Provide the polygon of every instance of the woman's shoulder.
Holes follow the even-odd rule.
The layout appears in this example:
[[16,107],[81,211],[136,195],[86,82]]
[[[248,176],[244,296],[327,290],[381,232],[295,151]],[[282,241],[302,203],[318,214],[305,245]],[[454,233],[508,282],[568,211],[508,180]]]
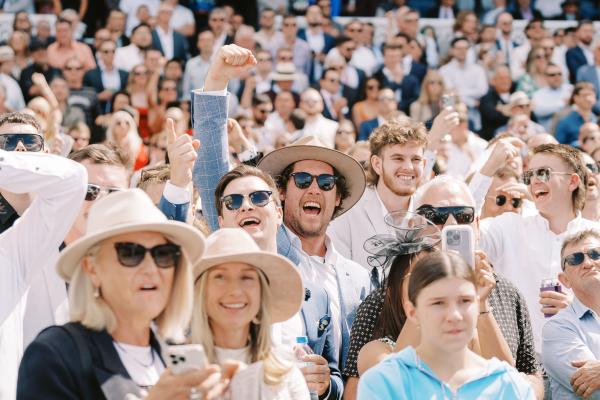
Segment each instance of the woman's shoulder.
[[92,331],[78,323],[68,323],[64,325],[50,326],[39,333],[33,343],[49,346],[54,346],[58,345],[60,347],[72,345],[75,346],[74,336],[84,337]]
[[364,374],[369,369],[377,365],[388,356],[393,353],[394,346],[392,346],[389,342],[379,339],[368,342],[364,345],[359,352],[357,364],[358,370],[360,375]]

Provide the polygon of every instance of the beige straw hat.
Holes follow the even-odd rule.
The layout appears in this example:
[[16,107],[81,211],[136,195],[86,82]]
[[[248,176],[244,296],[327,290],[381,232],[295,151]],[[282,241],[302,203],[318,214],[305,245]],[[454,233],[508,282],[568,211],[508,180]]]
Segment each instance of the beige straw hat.
[[194,266],[193,273],[195,282],[205,272],[215,266],[227,263],[242,263],[254,266],[264,274],[268,280],[272,299],[270,313],[272,317],[272,323],[286,321],[299,312],[304,298],[304,290],[301,277],[293,263],[286,258],[274,253],[262,251],[250,235],[244,230],[240,228],[221,228],[210,235],[206,240],[206,251],[202,259]]
[[181,222],[171,221],[154,205],[146,193],[139,189],[130,189],[117,192],[100,199],[90,208],[87,225],[87,234],[66,247],[60,254],[57,266],[57,272],[65,281],[69,281],[75,271],[80,265],[82,257],[86,255],[90,248],[103,240],[120,234],[147,231],[162,233],[166,237],[174,243],[180,246],[192,265],[202,256],[205,245],[205,240],[199,231],[191,226]]

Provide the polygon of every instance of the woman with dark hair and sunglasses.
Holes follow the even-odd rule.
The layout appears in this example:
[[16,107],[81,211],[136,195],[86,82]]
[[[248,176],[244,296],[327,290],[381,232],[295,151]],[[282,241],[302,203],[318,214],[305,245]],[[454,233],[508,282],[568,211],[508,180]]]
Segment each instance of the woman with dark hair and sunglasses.
[[192,302],[192,264],[199,260],[204,251],[204,238],[192,227],[177,221],[169,221],[152,203],[148,196],[139,189],[120,191],[98,200],[90,209],[86,235],[67,246],[57,262],[57,272],[69,285],[70,322],[61,326],[53,326],[42,331],[26,350],[20,366],[16,399],[33,399],[43,397],[47,399],[120,399],[129,398],[162,399],[188,399],[192,393],[202,392],[212,399],[224,389],[219,367],[210,365],[203,369],[176,375],[164,364],[159,337],[177,342],[182,341],[191,316]]
[[405,306],[406,314],[419,333],[419,341],[385,360],[367,372],[362,378],[359,386],[358,397],[366,399],[416,399],[427,398],[502,399],[536,399],[533,388],[512,366],[495,358],[485,359],[470,348],[470,343],[476,338],[480,320],[478,281],[475,271],[456,253],[440,252],[427,255],[416,263],[410,275]]

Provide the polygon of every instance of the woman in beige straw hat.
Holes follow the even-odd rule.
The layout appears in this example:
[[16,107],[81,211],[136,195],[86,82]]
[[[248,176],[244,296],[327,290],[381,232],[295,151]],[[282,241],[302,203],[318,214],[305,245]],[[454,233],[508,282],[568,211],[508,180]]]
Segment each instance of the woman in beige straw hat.
[[258,369],[258,374],[253,376],[263,378],[245,381],[241,398],[236,390],[236,376],[231,381],[231,395],[233,399],[309,399],[309,391],[301,372],[282,351],[272,346],[271,335],[271,324],[288,320],[300,310],[304,295],[304,291],[300,275],[290,261],[275,253],[262,251],[248,233],[240,228],[223,228],[208,236],[206,254],[194,268],[194,309],[191,326],[191,337],[193,342],[202,344],[209,362],[222,365],[229,361],[237,361],[242,369],[249,363]]
[[[211,365],[202,370],[176,375],[166,368],[161,355],[161,347],[158,337],[182,341],[190,317],[192,305],[192,265],[203,255],[204,239],[194,228],[183,223],[168,220],[152,203],[149,197],[138,188],[111,194],[97,201],[90,209],[86,235],[66,247],[61,253],[57,267],[58,273],[69,285],[70,324],[55,326],[43,330],[26,350],[20,366],[17,399],[188,399],[195,393],[203,393],[202,399],[217,398],[225,386],[217,365]],[[151,328],[154,323],[158,334]]]

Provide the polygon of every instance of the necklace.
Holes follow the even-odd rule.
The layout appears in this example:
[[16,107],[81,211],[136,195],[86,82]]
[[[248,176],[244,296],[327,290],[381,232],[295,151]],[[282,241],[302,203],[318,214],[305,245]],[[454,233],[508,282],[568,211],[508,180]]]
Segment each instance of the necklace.
[[150,347],[151,359],[150,363],[146,364],[136,358],[133,353],[128,352],[121,344],[115,341],[112,342],[120,349],[125,353],[129,355],[132,360],[141,366],[147,369],[153,366],[155,362],[155,354],[154,350]]

